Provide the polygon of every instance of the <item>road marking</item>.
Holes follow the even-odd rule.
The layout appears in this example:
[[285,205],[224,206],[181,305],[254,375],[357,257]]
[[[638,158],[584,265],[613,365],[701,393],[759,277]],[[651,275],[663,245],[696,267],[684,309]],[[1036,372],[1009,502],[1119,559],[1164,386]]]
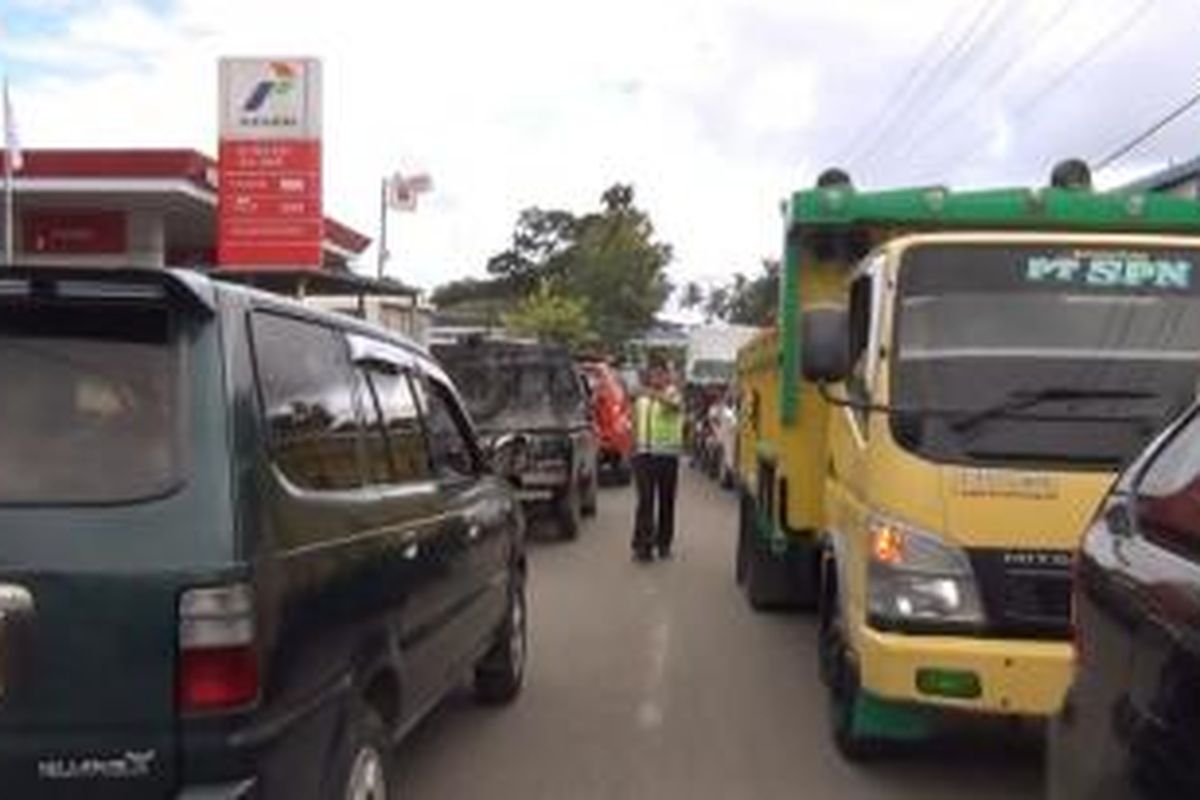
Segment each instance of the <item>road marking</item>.
[[661,615],[652,626],[649,639],[649,666],[642,700],[637,711],[637,725],[644,730],[652,730],[662,727],[665,718],[664,701],[664,692],[666,680],[666,670],[670,646],[671,632],[670,619]]

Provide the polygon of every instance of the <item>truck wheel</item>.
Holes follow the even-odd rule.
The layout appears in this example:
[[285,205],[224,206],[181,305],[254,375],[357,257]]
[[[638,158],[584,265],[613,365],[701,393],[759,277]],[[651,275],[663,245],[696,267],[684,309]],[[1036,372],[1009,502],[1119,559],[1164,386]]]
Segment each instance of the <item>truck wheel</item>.
[[484,704],[502,704],[510,702],[519,694],[523,684],[528,648],[526,603],[524,581],[520,576],[514,573],[511,579],[512,585],[506,619],[497,634],[496,642],[475,668],[473,689],[476,699]]
[[573,483],[557,495],[554,502],[554,514],[561,538],[565,540],[572,540],[578,537],[582,517],[580,490],[577,483]]
[[772,556],[766,551],[759,539],[757,531],[752,529],[749,533],[746,545],[745,586],[747,598],[752,608],[757,611],[767,610],[780,605],[772,561]]
[[596,516],[598,509],[598,464],[593,462],[589,477],[586,483],[587,488],[584,493],[581,505],[581,510],[582,516],[590,518]]
[[333,774],[333,783],[327,796],[332,800],[388,800],[396,795],[393,787],[392,752],[383,722],[375,711],[363,703],[356,703],[346,733],[347,738],[346,745],[341,752]]
[[829,722],[831,736],[840,754],[850,762],[870,761],[882,754],[884,743],[880,740],[861,735],[855,731],[855,719],[858,707],[862,700],[858,670],[850,659],[845,643],[843,620],[835,587],[831,597],[824,598],[818,648],[822,678],[827,685],[829,702]]
[[746,578],[748,554],[747,552],[751,533],[749,521],[749,502],[744,494],[739,493],[739,510],[735,562],[735,581],[739,586],[743,584]]

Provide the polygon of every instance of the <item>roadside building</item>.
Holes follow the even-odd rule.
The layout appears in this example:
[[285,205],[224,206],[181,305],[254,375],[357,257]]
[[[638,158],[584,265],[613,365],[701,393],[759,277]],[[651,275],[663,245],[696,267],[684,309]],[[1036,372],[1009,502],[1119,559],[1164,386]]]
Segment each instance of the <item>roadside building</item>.
[[[14,260],[24,265],[178,267],[212,271],[217,260],[217,162],[200,152],[186,149],[37,149],[22,151],[23,163],[13,182]],[[363,317],[424,341],[428,315],[418,290],[393,280],[376,280],[356,273],[351,267],[372,242],[368,236],[335,219],[325,217],[321,268],[253,268],[221,271],[224,278],[308,300],[315,305]],[[4,218],[0,214],[0,235],[4,235]]]
[[1200,157],[1157,171],[1123,187],[1128,190],[1141,191],[1155,191],[1168,193],[1177,196],[1192,199],[1200,199]]

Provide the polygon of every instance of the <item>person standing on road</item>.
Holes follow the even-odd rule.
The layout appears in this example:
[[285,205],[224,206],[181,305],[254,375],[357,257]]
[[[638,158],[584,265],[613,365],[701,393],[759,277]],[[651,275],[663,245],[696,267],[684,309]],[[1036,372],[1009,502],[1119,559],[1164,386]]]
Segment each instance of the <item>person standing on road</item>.
[[674,536],[674,515],[680,455],[683,449],[684,411],[682,397],[665,362],[660,358],[652,358],[644,380],[644,390],[634,404],[635,455],[633,461],[637,498],[632,545],[634,560],[650,561],[656,553],[662,558],[670,558]]

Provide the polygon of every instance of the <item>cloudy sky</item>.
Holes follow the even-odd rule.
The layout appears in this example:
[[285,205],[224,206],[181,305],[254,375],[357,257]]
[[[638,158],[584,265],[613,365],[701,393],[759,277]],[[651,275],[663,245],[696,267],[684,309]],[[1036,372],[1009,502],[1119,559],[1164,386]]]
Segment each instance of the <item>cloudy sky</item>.
[[[437,189],[416,215],[394,218],[395,276],[424,287],[482,271],[488,256],[506,246],[517,212],[530,204],[586,210],[612,181],[632,182],[676,255],[672,278],[712,283],[778,249],[777,202],[791,189],[808,186],[825,165],[843,164],[865,188],[936,182],[956,186],[1040,183],[1056,159],[1069,154],[1098,160],[1200,90],[1200,3],[1195,0],[478,0],[336,0],[0,0],[0,46],[25,147],[181,146],[216,152],[216,62],[220,55],[314,55],[325,63],[325,201],[328,213],[375,235],[379,177],[393,169],[429,171]],[[1100,177],[1109,184],[1200,154],[1199,111],[1187,115]]]

